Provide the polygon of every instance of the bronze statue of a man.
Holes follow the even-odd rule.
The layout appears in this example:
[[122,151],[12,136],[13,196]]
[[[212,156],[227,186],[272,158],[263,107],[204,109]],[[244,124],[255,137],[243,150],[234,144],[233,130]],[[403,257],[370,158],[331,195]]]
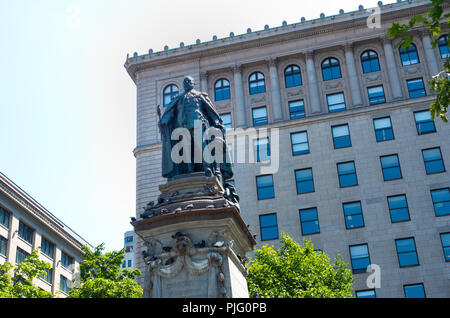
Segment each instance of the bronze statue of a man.
[[[219,177],[222,182],[231,179],[233,175],[231,163],[224,138],[225,132],[221,117],[216,111],[210,99],[206,93],[194,90],[194,81],[192,77],[188,76],[183,79],[184,92],[175,97],[168,105],[162,117],[161,112],[158,105],[159,126],[161,134],[162,144],[162,176],[169,179],[169,180],[179,175],[202,171],[209,172]],[[190,159],[182,162],[174,162],[172,157],[173,147],[179,142],[173,140],[172,133],[178,128],[183,128],[189,131],[190,141]],[[213,141],[217,144],[217,142],[221,143],[223,156],[216,161],[212,162],[203,156],[205,147]],[[221,132],[221,137],[215,136],[211,139],[208,139],[208,129],[215,128]],[[197,153],[201,153],[201,158],[193,157]]]

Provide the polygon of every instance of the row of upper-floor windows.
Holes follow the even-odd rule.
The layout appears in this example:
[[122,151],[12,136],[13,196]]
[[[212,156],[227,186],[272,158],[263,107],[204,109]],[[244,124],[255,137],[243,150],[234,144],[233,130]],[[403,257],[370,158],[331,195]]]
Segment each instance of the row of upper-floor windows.
[[[422,153],[427,174],[439,173],[445,171],[442,155],[441,151],[439,147],[434,147],[427,149],[423,149]],[[386,116],[373,119],[373,124],[375,139],[378,142],[383,142],[395,139],[394,132],[390,116]],[[334,149],[348,148],[352,146],[352,141],[348,122],[341,124],[331,126],[331,136]],[[307,131],[299,131],[290,134],[291,151],[293,156],[308,154],[310,153],[310,149]],[[420,135],[432,133],[436,132],[435,124],[431,117],[429,110],[417,111],[413,113],[417,132]],[[269,160],[271,156],[270,142],[269,137],[253,139],[253,149],[257,163],[258,162]],[[383,165],[393,161],[393,156],[384,156],[381,161]],[[386,171],[385,180],[392,179]],[[224,120],[224,124],[229,122]]]
[[[347,110],[346,100],[344,92],[337,92],[335,93],[326,95],[327,106],[329,113],[333,113]],[[422,78],[415,78],[406,80],[406,84],[410,98],[415,98],[422,97],[427,95],[424,83]],[[383,85],[377,85],[375,86],[367,87],[367,94],[370,105],[375,105],[385,103],[386,99],[385,93]],[[305,107],[305,103],[303,99],[288,101],[289,115],[290,119],[292,120],[306,117]],[[252,107],[252,122],[253,126],[259,126],[268,124],[269,120],[267,108],[266,106]],[[233,126],[231,113],[225,113],[221,115],[223,123],[226,129],[231,129]]]
[[[24,263],[27,258],[31,255],[19,247],[17,247],[16,252],[16,258],[15,260],[16,264]],[[63,275],[60,275],[60,284],[59,289],[65,293],[68,294],[71,288],[70,287],[71,282],[68,278]],[[39,278],[51,285],[53,284],[54,274],[53,268],[49,269],[45,269],[45,273],[39,275]],[[0,254],[6,257],[7,251],[7,244],[8,240],[0,236]]]
[[[24,222],[20,220],[19,225],[18,234],[19,238],[31,245],[33,244],[35,230]],[[41,253],[51,259],[54,259],[56,247],[55,243],[52,242],[44,236],[42,236],[40,249]],[[10,228],[12,213],[0,206],[0,225],[10,230]],[[64,268],[69,269],[74,263],[74,258],[63,251],[61,251],[61,264]],[[6,246],[4,251],[4,255],[6,255]],[[6,240],[5,238],[2,239]]]
[[[338,79],[342,77],[341,66],[338,59],[331,57],[326,57],[321,64],[322,77],[323,81]],[[381,71],[379,59],[377,52],[373,50],[365,50],[360,57],[361,65],[363,73],[368,73]],[[303,84],[300,66],[292,64],[283,69],[285,88],[300,86]],[[262,72],[256,71],[249,75],[248,81],[249,91],[250,95],[266,92],[265,76]],[[402,66],[406,66],[420,63],[419,55],[416,45],[412,43],[409,47],[405,49],[400,47],[399,52],[400,59]],[[229,80],[225,78],[220,78],[214,84],[214,97],[216,101],[226,100],[231,98],[230,88],[231,89]],[[179,92],[179,88],[174,84],[170,84],[163,89],[163,103],[166,107],[170,102]],[[449,48],[447,44],[447,34],[439,38],[438,45],[440,54],[443,59],[449,56]]]
[[[403,290],[405,298],[426,298],[425,290],[424,285],[423,283],[415,283],[413,284],[409,284],[403,285]],[[363,290],[355,291],[355,294],[356,298],[376,298],[376,293],[375,289],[370,289],[366,290]]]
[[[400,238],[395,240],[395,244],[397,252],[399,267],[419,266],[419,259],[414,238],[410,237],[405,238]],[[367,268],[371,263],[370,261],[368,244],[349,245],[351,264],[353,273],[361,273],[366,272]],[[318,211],[316,207],[300,209],[299,214],[300,228],[302,236],[316,234],[320,233]],[[261,240],[263,241],[279,239],[277,213],[270,213],[268,214],[259,215],[259,220]],[[343,203],[344,218],[354,217],[360,220],[360,202]],[[450,261],[450,233],[440,233],[441,244],[443,252],[443,257],[446,262]]]

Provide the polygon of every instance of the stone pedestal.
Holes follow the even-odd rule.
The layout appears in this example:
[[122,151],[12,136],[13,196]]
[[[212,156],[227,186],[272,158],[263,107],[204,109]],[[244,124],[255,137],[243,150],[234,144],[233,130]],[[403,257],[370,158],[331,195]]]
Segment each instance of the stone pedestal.
[[231,298],[244,298],[249,296],[246,281],[245,254],[251,251],[256,242],[239,214],[239,206],[230,197],[229,189],[224,189],[216,177],[197,173],[175,179],[160,187],[161,195],[156,204],[150,203],[140,218],[132,223],[136,232],[144,241],[147,248],[143,255],[147,267],[144,272],[144,297],[157,298],[216,298],[220,297]]

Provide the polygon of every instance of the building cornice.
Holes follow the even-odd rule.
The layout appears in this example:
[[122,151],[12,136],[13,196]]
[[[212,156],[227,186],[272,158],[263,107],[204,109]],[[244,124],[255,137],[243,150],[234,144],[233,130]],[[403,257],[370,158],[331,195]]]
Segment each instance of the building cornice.
[[[136,82],[136,74],[140,71],[164,65],[182,62],[190,61],[203,58],[232,53],[240,51],[274,45],[284,42],[318,36],[326,33],[343,31],[367,26],[367,19],[372,13],[368,10],[362,10],[304,22],[287,25],[265,30],[257,31],[250,33],[183,47],[161,52],[145,54],[140,56],[136,54],[132,57],[127,59],[124,65],[132,79]],[[413,2],[403,2],[382,6],[382,15],[383,21],[397,21],[418,14],[423,13],[428,9],[427,5],[428,1],[415,1]],[[363,35],[359,38],[352,39],[352,42],[365,41],[368,37]],[[308,47],[308,50],[318,50],[325,47],[318,45],[314,47]],[[370,37],[375,37],[372,33]]]
[[72,245],[72,247],[82,253],[81,247],[84,245],[92,246],[79,236],[79,239],[73,236],[77,234],[70,230],[74,235],[71,234],[67,231],[68,227],[32,199],[22,190],[4,175],[0,174],[0,192],[6,195],[11,200],[17,204],[35,218],[52,230],[66,241]]

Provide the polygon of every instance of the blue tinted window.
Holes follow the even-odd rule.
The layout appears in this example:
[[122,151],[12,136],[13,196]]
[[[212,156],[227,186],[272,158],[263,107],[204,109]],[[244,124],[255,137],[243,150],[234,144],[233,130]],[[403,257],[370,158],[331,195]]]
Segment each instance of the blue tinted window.
[[256,161],[258,162],[268,160],[270,159],[270,145],[269,138],[262,138],[264,139],[260,139],[254,140],[254,152],[256,155]]
[[412,43],[407,49],[399,48],[400,55],[401,61],[403,66],[406,66],[419,63],[419,60],[416,46]]
[[437,148],[427,149],[422,151],[423,156],[425,165],[426,173],[429,174],[444,172],[445,170],[441,152],[440,148],[439,147]]
[[355,228],[364,227],[364,221],[362,212],[361,203],[359,202],[352,202],[350,203],[344,203],[343,205],[345,222],[346,226],[347,229],[351,229]]
[[226,79],[220,79],[215,83],[214,87],[215,95],[215,100],[218,101],[230,99],[230,84],[228,80]]
[[433,190],[431,190],[432,199],[436,216],[450,215],[450,191],[449,188]]
[[378,57],[377,52],[370,50],[367,51],[363,52],[361,56],[361,60],[363,71],[363,73],[367,73],[379,71],[380,69]]
[[342,111],[346,110],[345,98],[343,93],[335,93],[337,94],[333,94],[327,95],[327,100],[328,108],[330,113],[335,112]]
[[16,264],[18,264],[22,263],[27,259],[30,254],[29,254],[23,250],[19,248],[17,248],[16,253]]
[[422,78],[418,78],[418,79],[407,80],[407,85],[409,93],[410,98],[414,98],[426,96],[426,93],[424,85]]
[[65,277],[61,275],[60,278],[60,285],[59,289],[65,293],[68,294],[71,288],[70,288],[69,284],[69,280]]
[[220,115],[222,120],[222,122],[226,130],[231,129],[232,129],[232,118],[230,113],[228,113]]
[[41,275],[40,274],[40,279],[41,278],[48,283],[51,284],[53,283],[53,269],[43,269],[45,270],[45,274]]
[[341,148],[350,147],[351,145],[351,140],[348,125],[344,124],[345,125],[341,125],[332,127],[332,132],[334,148],[337,149]]
[[391,221],[392,223],[410,220],[409,211],[407,203],[406,196],[404,195],[396,195],[398,196],[394,196],[388,197],[388,203]]
[[374,105],[384,103],[386,102],[383,86],[381,84],[380,86],[370,87],[366,90],[368,90],[369,103],[370,105]]
[[25,224],[21,221],[20,221],[19,225],[19,229],[18,234],[20,238],[31,244],[32,244],[33,240],[33,236],[34,230]]
[[425,298],[425,293],[423,284],[417,284],[413,285],[405,285],[404,287],[405,297],[408,298]]
[[303,169],[295,171],[296,182],[297,186],[297,194],[307,193],[315,191],[313,177],[312,172],[312,168],[305,168],[307,169]]
[[304,102],[303,100],[299,100],[295,101],[290,101],[289,104],[290,119],[294,119],[301,118],[305,117],[305,113]]
[[402,177],[399,161],[398,156],[396,155],[390,155],[388,156],[384,156],[380,157],[384,181],[388,181],[397,179],[401,179]]
[[7,254],[7,239],[1,236],[0,237],[0,254],[4,256],[8,255]]
[[0,225],[5,226],[3,227],[9,228],[10,224],[10,213],[6,210],[1,207],[0,208]]
[[249,80],[249,91],[250,95],[255,94],[262,93],[266,91],[265,82],[265,78],[263,74],[259,72],[255,72],[250,75]]
[[255,126],[264,125],[268,123],[267,111],[266,107],[260,107],[256,108],[253,108],[252,110],[253,122],[253,126]]
[[384,118],[374,119],[374,125],[376,138],[377,142],[380,142],[394,139],[394,136],[392,127],[390,117],[386,117]]
[[434,121],[432,120],[431,115],[429,110],[425,110],[423,111],[415,112],[414,115],[417,131],[419,135],[429,133],[436,132]]
[[176,85],[172,84],[170,84],[164,89],[163,94],[163,104],[165,107],[168,106],[171,101],[174,97],[178,95],[179,91],[178,87]]
[[340,64],[338,60],[334,58],[326,58],[322,63],[322,71],[323,79],[324,81],[341,78],[341,75]]
[[356,291],[356,298],[376,298],[375,290],[366,290],[364,291]]
[[441,235],[440,233],[442,245],[443,247],[444,257],[446,261],[450,261],[450,233],[442,233]]
[[275,212],[274,214],[262,215],[259,216],[260,224],[261,240],[265,240],[276,239],[278,238],[278,234],[277,219]]
[[306,235],[310,234],[319,233],[319,224],[317,210],[316,208],[310,208],[308,209],[302,209],[299,211],[301,224],[302,235]]
[[367,268],[370,264],[370,260],[368,248],[367,244],[360,244],[362,245],[358,245],[350,246],[350,254],[352,269],[353,273],[361,273],[366,272]]
[[442,59],[447,59],[445,58],[450,57],[449,51],[448,40],[448,36],[446,35],[440,37],[438,43],[440,54]]
[[419,265],[418,260],[415,243],[413,238],[408,238],[404,239],[399,239],[395,240],[398,257],[400,267],[412,266]]
[[47,240],[46,238],[42,237],[41,242],[41,252],[49,257],[53,259],[54,255],[54,251],[55,245]]
[[285,80],[285,84],[286,88],[302,85],[302,81],[300,68],[296,65],[291,65],[286,68],[284,72]]
[[354,186],[358,184],[356,172],[354,163],[353,161],[351,162],[341,163],[337,164],[337,166],[339,181],[340,186],[343,187]]
[[61,266],[68,269],[74,263],[74,259],[70,256],[68,255],[64,252],[62,252],[61,257]]
[[272,175],[266,175],[262,176],[258,176],[256,177],[257,187],[257,192],[258,198],[259,200],[266,199],[274,198],[274,194],[273,179]]
[[309,148],[307,132],[299,132],[295,133],[291,133],[291,142],[293,155],[298,155],[305,154],[309,153]]

